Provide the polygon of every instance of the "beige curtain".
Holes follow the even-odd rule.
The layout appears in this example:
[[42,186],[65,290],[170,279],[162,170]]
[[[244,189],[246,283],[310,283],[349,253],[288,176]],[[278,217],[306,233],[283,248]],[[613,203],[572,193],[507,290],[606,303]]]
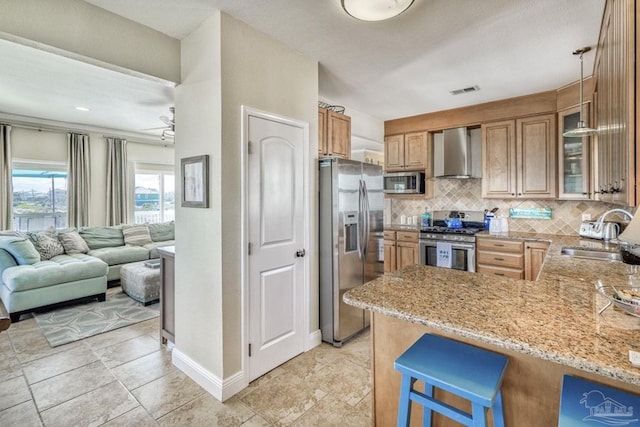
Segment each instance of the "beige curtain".
[[5,230],[9,230],[13,229],[12,210],[12,163],[10,134],[11,132],[11,125],[0,124],[0,229]]
[[107,188],[106,201],[107,215],[106,219],[107,225],[118,225],[127,222],[128,218],[127,169],[127,153],[126,140],[118,138],[105,138],[108,146],[107,161]]
[[68,196],[68,227],[78,227],[87,226],[89,222],[90,196],[90,167],[89,136],[84,134],[68,133],[68,178],[67,182]]

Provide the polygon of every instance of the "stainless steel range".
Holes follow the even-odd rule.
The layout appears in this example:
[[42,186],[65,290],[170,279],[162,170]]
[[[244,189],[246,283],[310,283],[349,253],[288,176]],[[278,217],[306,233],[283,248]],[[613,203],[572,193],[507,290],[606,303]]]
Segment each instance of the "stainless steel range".
[[436,211],[432,212],[433,225],[429,227],[422,227],[419,236],[419,260],[420,264],[445,267],[472,272],[475,272],[475,234],[484,229],[484,211],[445,211]]

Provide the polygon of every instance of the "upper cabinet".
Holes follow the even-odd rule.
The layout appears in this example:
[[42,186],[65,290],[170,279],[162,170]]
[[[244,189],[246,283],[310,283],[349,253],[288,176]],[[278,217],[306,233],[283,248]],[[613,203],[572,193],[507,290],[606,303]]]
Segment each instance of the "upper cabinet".
[[[578,106],[558,112],[558,188],[559,199],[587,200],[592,198],[591,186],[590,137],[565,137],[562,135],[565,130],[576,128],[580,119],[580,107]],[[583,116],[589,117],[590,110],[588,102],[583,105]]]
[[599,200],[631,206],[637,205],[640,198],[640,190],[638,168],[640,161],[640,150],[636,150],[636,143],[640,136],[640,128],[637,117],[640,94],[636,87],[640,52],[638,48],[636,2],[632,0],[611,0],[606,2],[594,68],[595,88],[595,123],[598,130],[597,143],[597,182],[594,189],[598,196]]
[[486,124],[482,124],[483,158],[482,196],[486,198],[512,198],[549,199],[557,197],[556,182],[556,125],[555,114],[540,115]]
[[319,129],[318,152],[319,156],[333,156],[345,158],[350,158],[351,154],[351,117],[323,108],[318,108],[318,125]]
[[432,176],[431,155],[428,132],[413,132],[400,135],[394,135],[385,137],[385,171],[399,171],[424,170],[427,177]]

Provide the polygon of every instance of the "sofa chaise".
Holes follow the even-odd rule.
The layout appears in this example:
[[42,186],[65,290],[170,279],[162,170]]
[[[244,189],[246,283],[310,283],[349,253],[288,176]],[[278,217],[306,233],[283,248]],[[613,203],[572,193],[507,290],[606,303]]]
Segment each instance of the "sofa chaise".
[[105,227],[88,227],[79,229],[8,235],[0,235],[0,297],[10,315],[12,322],[18,321],[21,315],[35,310],[46,309],[61,303],[76,302],[92,299],[105,300],[108,281],[119,279],[121,266],[158,257],[157,247],[174,245],[174,223],[159,224]]

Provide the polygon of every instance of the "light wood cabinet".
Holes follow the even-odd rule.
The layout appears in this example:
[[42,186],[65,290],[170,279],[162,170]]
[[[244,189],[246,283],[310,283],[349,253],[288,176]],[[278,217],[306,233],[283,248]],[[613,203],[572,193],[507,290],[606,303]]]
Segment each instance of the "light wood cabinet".
[[637,146],[640,136],[640,126],[638,126],[638,114],[640,103],[640,92],[637,87],[638,83],[638,65],[640,61],[638,29],[640,23],[636,9],[638,2],[631,0],[606,1],[599,40],[597,46],[594,71],[595,87],[595,127],[600,130],[597,137],[597,153],[598,159],[597,184],[594,188],[599,193],[599,200],[630,206],[636,206],[640,200],[639,170],[640,160],[640,151]]
[[397,171],[424,170],[427,177],[431,177],[433,173],[431,163],[431,147],[428,132],[416,132],[399,135],[394,135],[385,137],[385,171]]
[[[591,179],[590,144],[591,137],[565,137],[561,135],[567,130],[576,128],[580,119],[580,105],[558,112],[558,195],[560,199],[573,200],[588,200],[593,197],[590,188]],[[590,116],[589,103],[583,103],[583,114],[586,119]],[[591,119],[586,121],[591,124]]]
[[486,238],[478,237],[476,241],[476,271],[479,273],[502,276],[517,279],[536,280],[544,262],[549,246],[549,242],[525,241],[517,239],[504,239]]
[[384,267],[385,273],[396,271],[410,265],[419,264],[418,232],[400,231],[384,231],[384,248],[385,252]]
[[525,275],[525,279],[534,281],[536,281],[543,264],[550,244],[546,242],[532,242],[526,241],[524,244],[524,258],[525,264],[524,269]]
[[476,271],[480,273],[500,276],[518,279],[524,278],[524,254],[523,249],[524,245],[523,241],[518,240],[504,239],[482,238],[476,238]]
[[351,158],[351,117],[323,108],[318,108],[318,126],[319,130],[318,149],[319,156],[333,156],[347,158]]
[[541,115],[484,124],[482,126],[483,164],[482,198],[510,198],[551,199],[557,197],[556,180],[556,120],[554,114]]

